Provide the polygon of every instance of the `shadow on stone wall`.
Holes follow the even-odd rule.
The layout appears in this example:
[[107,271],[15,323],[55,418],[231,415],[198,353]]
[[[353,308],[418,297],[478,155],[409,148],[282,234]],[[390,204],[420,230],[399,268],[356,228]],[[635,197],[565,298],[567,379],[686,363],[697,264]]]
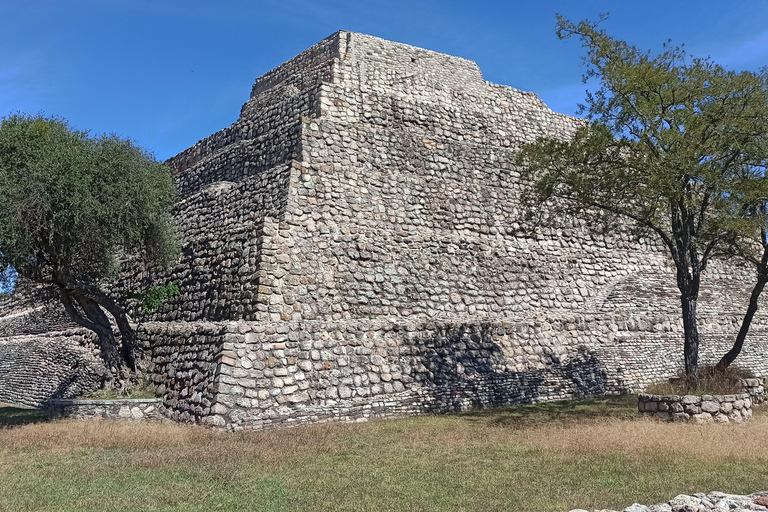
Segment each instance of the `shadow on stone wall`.
[[40,404],[42,408],[46,408],[49,401],[56,399],[67,399],[76,398],[86,393],[95,391],[102,388],[106,379],[107,375],[104,367],[92,364],[83,359],[75,359],[68,370],[62,374],[60,379],[52,390],[50,390],[48,395]]
[[89,356],[87,351],[65,337],[49,340],[31,339],[17,342],[0,344],[0,402],[31,407],[39,407],[51,398],[72,398],[100,388],[104,378],[104,366],[97,360]]
[[414,344],[418,353],[414,355],[415,380],[428,390],[432,401],[428,408],[433,412],[457,411],[514,404],[528,404],[546,400],[568,399],[573,397],[601,395],[608,391],[607,372],[596,355],[582,348],[564,363],[555,358],[547,368],[521,371],[508,371],[508,363],[515,361],[505,355],[498,341],[498,325],[484,324],[442,326]]

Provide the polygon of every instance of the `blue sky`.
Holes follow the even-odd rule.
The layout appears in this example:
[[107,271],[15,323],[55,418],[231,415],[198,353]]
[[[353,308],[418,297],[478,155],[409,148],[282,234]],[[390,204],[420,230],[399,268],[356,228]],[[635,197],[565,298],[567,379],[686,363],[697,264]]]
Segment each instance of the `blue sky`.
[[732,69],[758,69],[768,63],[768,2],[761,0],[721,2],[709,1],[551,1],[355,0],[220,0],[216,1],[172,0],[0,0],[0,116],[15,111],[63,116],[78,128],[129,136],[164,160],[236,120],[255,78],[339,29],[361,32],[471,59],[478,63],[486,80],[538,93],[552,109],[571,114],[584,95],[582,51],[577,40],[559,41],[554,32],[556,12],[576,21],[610,11],[610,19],[602,25],[610,34],[654,51],[667,39],[684,44],[695,56],[709,56]]

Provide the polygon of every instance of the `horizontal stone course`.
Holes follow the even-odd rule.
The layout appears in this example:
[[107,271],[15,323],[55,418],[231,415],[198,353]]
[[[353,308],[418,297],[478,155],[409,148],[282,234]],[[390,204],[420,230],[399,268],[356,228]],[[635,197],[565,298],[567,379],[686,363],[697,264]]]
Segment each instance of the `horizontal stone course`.
[[725,395],[703,395],[665,396],[642,393],[638,395],[638,410],[643,416],[661,420],[674,421],[685,421],[701,424],[712,423],[727,424],[732,422],[739,423],[751,419],[753,402],[750,394],[746,392],[737,394]]
[[50,418],[91,419],[101,419],[140,422],[145,421],[160,421],[166,419],[161,399],[124,399],[108,400],[86,399],[52,399],[45,402],[44,407]]

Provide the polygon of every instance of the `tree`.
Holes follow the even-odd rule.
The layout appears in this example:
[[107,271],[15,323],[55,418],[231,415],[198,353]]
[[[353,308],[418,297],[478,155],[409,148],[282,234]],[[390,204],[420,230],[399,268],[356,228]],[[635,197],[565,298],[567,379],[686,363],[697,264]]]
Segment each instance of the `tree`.
[[752,202],[752,206],[746,209],[745,217],[754,221],[753,232],[746,235],[742,233],[733,233],[721,251],[721,255],[725,258],[735,258],[745,262],[756,270],[756,279],[751,293],[749,302],[738,333],[732,347],[720,360],[716,366],[716,370],[723,372],[734,362],[741,352],[755,314],[758,309],[758,300],[768,281],[768,198],[756,197]]
[[707,59],[690,58],[682,48],[665,43],[663,52],[655,56],[621,40],[614,39],[588,20],[575,24],[558,15],[557,34],[562,39],[577,35],[586,49],[584,81],[595,77],[601,86],[595,93],[588,93],[579,113],[588,113],[588,120],[570,140],[543,139],[522,148],[516,158],[523,179],[532,184],[526,205],[533,210],[548,202],[572,214],[590,213],[591,223],[609,233],[628,228],[638,237],[654,237],[664,246],[674,263],[684,329],[684,358],[686,375],[698,379],[698,350],[697,305],[701,275],[714,253],[727,241],[750,236],[754,231],[754,220],[748,213],[757,197],[768,198],[768,183],[763,175],[768,163],[768,71],[733,73]]
[[[20,279],[43,285],[57,294],[69,317],[78,324],[97,334],[102,358],[114,378],[123,379],[129,369],[134,371],[137,347],[134,333],[124,308],[100,288],[100,283],[116,274],[120,254],[135,253],[147,262],[166,263],[176,254],[177,244],[169,213],[175,199],[175,185],[168,168],[131,141],[114,135],[90,136],[88,132],[72,129],[64,119],[16,114],[0,120],[0,270],[14,268]],[[110,315],[119,331],[119,343],[113,331]]]

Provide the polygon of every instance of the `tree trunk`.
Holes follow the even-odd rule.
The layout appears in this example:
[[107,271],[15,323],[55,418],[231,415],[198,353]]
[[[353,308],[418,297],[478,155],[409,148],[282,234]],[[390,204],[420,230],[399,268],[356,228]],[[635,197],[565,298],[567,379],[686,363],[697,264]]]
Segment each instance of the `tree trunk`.
[[61,288],[61,300],[70,318],[78,324],[92,331],[97,335],[102,359],[112,380],[119,382],[120,386],[124,386],[130,378],[130,373],[125,356],[125,349],[119,346],[108,317],[98,302],[88,297],[66,289]]
[[752,320],[758,308],[758,300],[768,280],[768,275],[759,273],[757,281],[752,291],[749,304],[738,334],[732,347],[721,359],[716,366],[717,371],[724,371],[737,358],[741,351],[747,334],[750,328]]
[[[690,386],[694,386],[698,383],[699,375],[698,361],[699,341],[697,318],[697,302],[699,293],[701,273],[706,266],[706,258],[700,254],[697,245],[697,230],[695,216],[687,208],[683,202],[671,204],[671,223],[674,236],[674,245],[669,245],[676,269],[678,288],[681,294],[681,308],[684,331],[684,361],[686,378]],[[686,182],[686,195],[688,190]]]
[[697,297],[687,294],[684,291],[681,295],[681,302],[684,331],[684,357],[686,378],[696,383],[699,375],[698,364],[699,336],[697,322]]
[[135,363],[136,355],[138,348],[135,337],[135,333],[123,308],[118,305],[113,299],[97,288],[91,285],[85,284],[81,284],[70,288],[70,293],[84,297],[97,304],[112,315],[120,332],[121,338],[121,353],[126,364],[131,371],[136,371]]

